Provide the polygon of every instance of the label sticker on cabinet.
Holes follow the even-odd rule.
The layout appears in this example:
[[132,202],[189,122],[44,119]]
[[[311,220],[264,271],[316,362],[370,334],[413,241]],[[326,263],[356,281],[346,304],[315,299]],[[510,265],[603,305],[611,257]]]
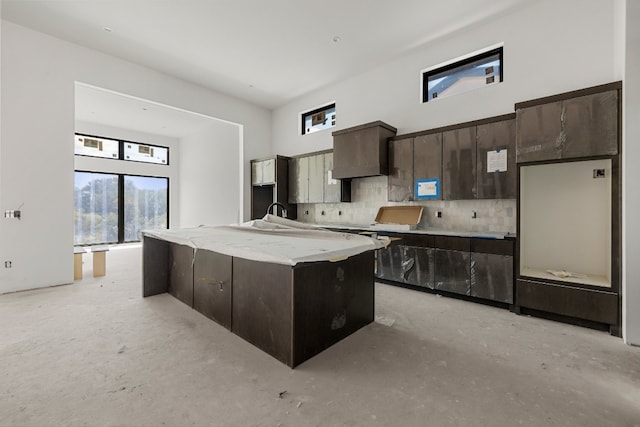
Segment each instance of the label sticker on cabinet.
[[487,173],[499,172],[503,172],[507,171],[507,149],[498,149],[495,151],[487,151]]
[[438,198],[440,194],[440,180],[437,178],[430,179],[416,180],[415,193],[416,199],[423,199]]

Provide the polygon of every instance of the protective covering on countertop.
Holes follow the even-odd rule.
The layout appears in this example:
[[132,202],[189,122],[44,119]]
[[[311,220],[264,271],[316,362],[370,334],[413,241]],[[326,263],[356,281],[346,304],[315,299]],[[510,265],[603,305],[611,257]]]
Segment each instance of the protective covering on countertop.
[[204,226],[189,228],[165,230],[145,230],[142,235],[196,248],[208,250],[227,255],[258,261],[289,265],[305,262],[328,261],[339,261],[366,251],[378,249],[386,246],[382,241],[358,234],[335,232],[268,214],[262,219],[235,225],[217,226]]

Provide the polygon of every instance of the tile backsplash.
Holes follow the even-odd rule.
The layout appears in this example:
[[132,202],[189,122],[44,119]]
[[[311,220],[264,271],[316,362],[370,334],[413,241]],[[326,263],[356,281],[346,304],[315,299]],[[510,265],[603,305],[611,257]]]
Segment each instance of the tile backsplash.
[[[387,202],[388,186],[388,176],[383,176],[353,179],[351,185],[351,203],[303,204],[298,204],[298,221],[320,224],[365,225],[373,222],[380,207],[398,205],[419,205],[424,207],[422,218],[418,228],[422,229],[431,228],[446,230],[480,232],[516,232],[516,199],[438,201],[394,202]],[[441,212],[441,217],[437,218],[437,212]]]

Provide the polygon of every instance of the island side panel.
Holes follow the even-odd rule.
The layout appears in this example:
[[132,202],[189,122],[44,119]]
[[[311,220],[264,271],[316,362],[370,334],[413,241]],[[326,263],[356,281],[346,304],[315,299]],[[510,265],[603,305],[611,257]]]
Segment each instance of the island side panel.
[[374,320],[374,251],[368,251],[338,262],[322,262],[298,264],[294,268],[294,354],[293,367],[301,363],[348,336]]
[[256,261],[233,257],[232,312],[232,332],[289,366],[293,368],[292,347],[292,287],[293,275],[291,266]]
[[169,250],[169,282],[167,292],[190,307],[193,307],[193,273],[194,249],[191,247],[174,243],[170,243]]
[[146,297],[167,292],[169,281],[169,242],[145,236],[143,239],[143,297]]

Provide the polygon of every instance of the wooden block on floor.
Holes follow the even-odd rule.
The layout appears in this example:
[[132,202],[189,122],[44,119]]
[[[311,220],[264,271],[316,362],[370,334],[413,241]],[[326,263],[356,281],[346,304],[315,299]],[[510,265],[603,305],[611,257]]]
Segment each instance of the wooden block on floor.
[[83,254],[86,253],[86,249],[82,247],[74,247],[74,280],[81,280],[83,277]]
[[109,250],[107,246],[96,246],[92,247],[93,259],[93,276],[96,277],[106,276],[106,252]]

